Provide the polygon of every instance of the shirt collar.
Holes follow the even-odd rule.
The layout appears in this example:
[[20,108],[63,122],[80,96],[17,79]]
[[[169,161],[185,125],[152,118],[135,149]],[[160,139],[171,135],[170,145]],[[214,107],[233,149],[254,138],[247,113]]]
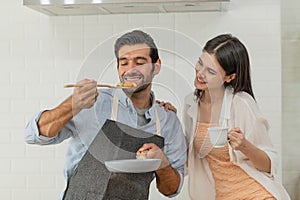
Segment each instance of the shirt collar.
[[[119,99],[119,102],[124,105],[124,106],[129,108],[134,109],[134,106],[130,98],[126,95],[122,89],[116,89],[117,94]],[[155,101],[155,96],[153,91],[150,92],[151,103],[152,103],[151,107],[147,110],[145,114],[147,119],[148,115],[149,117],[154,116]]]

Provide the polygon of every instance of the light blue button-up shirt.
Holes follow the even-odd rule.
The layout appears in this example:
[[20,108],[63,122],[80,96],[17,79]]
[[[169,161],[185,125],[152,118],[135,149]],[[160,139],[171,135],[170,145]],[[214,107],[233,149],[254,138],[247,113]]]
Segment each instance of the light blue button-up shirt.
[[25,131],[25,139],[27,143],[43,145],[57,144],[69,138],[70,140],[68,150],[66,156],[65,177],[69,178],[88,148],[91,143],[107,119],[111,119],[111,116],[114,90],[118,98],[118,104],[117,121],[132,127],[151,133],[156,134],[156,121],[155,108],[157,109],[161,130],[160,132],[165,141],[164,151],[172,167],[178,171],[181,177],[181,182],[177,194],[180,190],[183,183],[183,170],[186,159],[186,144],[181,125],[179,120],[175,113],[171,111],[166,111],[156,103],[153,92],[151,92],[153,102],[151,107],[146,111],[145,115],[147,119],[151,119],[149,123],[143,126],[138,126],[137,122],[138,118],[136,111],[131,101],[121,89],[98,89],[99,95],[93,107],[83,110],[71,119],[57,135],[51,138],[40,135],[38,130],[37,123],[41,115],[44,110],[39,112],[27,125]]

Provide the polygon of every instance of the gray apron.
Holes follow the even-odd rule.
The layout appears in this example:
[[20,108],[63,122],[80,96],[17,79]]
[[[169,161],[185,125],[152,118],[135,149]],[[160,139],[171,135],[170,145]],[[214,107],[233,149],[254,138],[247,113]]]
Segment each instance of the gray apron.
[[157,111],[155,108],[156,120],[157,136],[138,129],[133,128],[119,122],[115,122],[118,109],[118,99],[115,91],[113,102],[111,120],[107,120],[102,127],[91,144],[68,181],[67,186],[62,200],[148,200],[150,183],[151,183],[154,177],[153,172],[141,173],[113,173],[108,171],[104,164],[104,161],[122,159],[134,159],[136,151],[145,143],[155,143],[158,147],[163,148],[164,144],[164,139],[158,135],[160,135],[160,125]]

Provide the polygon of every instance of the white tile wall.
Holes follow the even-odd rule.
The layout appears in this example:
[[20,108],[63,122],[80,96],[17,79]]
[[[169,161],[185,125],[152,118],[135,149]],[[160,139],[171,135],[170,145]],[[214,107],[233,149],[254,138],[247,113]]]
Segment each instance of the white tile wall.
[[[0,58],[2,66],[0,68],[0,88],[2,93],[0,100],[0,127],[2,135],[0,143],[0,199],[11,200],[23,199],[40,200],[49,200],[58,199],[64,186],[63,171],[67,142],[56,146],[43,147],[32,145],[26,145],[23,141],[23,133],[26,122],[41,109],[54,107],[68,95],[72,92],[63,88],[66,83],[75,82],[85,57],[100,43],[113,35],[133,28],[144,27],[162,27],[181,32],[201,44],[220,33],[230,32],[239,37],[248,47],[253,65],[253,76],[255,93],[263,111],[270,121],[272,128],[272,136],[277,149],[281,152],[281,67],[280,0],[231,0],[229,11],[224,12],[161,14],[142,14],[90,16],[70,16],[50,17],[39,13],[23,6],[21,0],[1,1],[0,14]],[[293,177],[286,171],[287,176],[284,180],[293,194],[296,180],[291,178],[291,183],[288,177]],[[152,186],[151,191],[151,199],[164,199]],[[293,175],[297,173],[291,161],[292,157],[283,157],[290,163],[291,167],[283,166],[287,169],[292,171]],[[175,199],[188,199],[185,185],[182,194]],[[179,88],[173,75],[169,84]],[[296,140],[284,139],[288,143],[282,146],[286,148]],[[180,69],[180,65],[175,64],[172,70]],[[295,31],[287,22],[287,30]],[[200,49],[190,54],[200,55]],[[292,133],[284,132],[284,134],[296,138]],[[181,102],[176,102],[175,105],[180,106]],[[158,94],[163,93],[158,87]],[[293,5],[286,9],[294,9]],[[186,76],[194,74],[186,72]],[[298,162],[294,161],[295,167]],[[295,69],[289,67],[290,71]],[[297,157],[296,153],[293,158]]]
[[300,2],[296,0],[288,0],[281,3],[282,7],[281,11],[282,15],[282,88],[282,113],[283,119],[282,124],[283,152],[283,181],[293,200],[300,200],[300,154],[298,149],[300,140],[299,129],[300,131],[300,103],[299,105],[300,96],[298,91],[300,91],[300,65],[299,67],[300,59],[299,55],[300,45],[300,15],[299,10],[300,6]]

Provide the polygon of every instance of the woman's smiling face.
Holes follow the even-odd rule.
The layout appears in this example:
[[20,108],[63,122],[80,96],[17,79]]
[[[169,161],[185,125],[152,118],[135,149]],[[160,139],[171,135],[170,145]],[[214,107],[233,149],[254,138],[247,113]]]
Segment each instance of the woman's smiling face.
[[194,83],[196,89],[203,90],[209,90],[218,89],[224,86],[224,82],[226,81],[228,77],[225,72],[223,68],[221,67],[214,54],[210,54],[206,52],[203,52],[199,58],[197,62],[195,67],[196,75]]

